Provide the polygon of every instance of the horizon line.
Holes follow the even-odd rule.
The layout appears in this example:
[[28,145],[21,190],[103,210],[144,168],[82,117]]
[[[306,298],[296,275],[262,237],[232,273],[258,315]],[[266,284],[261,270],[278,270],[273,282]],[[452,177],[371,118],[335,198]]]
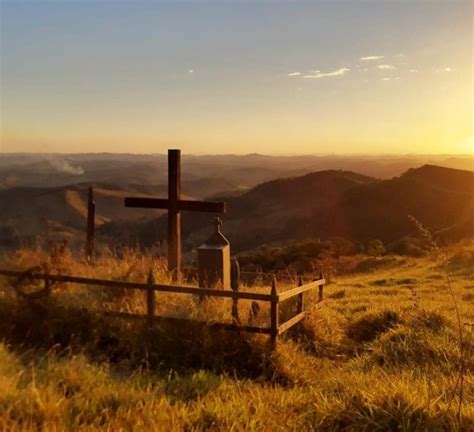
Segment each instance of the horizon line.
[[[450,156],[474,158],[474,154],[470,153],[375,153],[322,153],[263,153],[253,152],[251,153],[183,153],[188,156],[203,157],[228,157],[232,156],[237,157],[261,156],[266,157],[328,157],[378,157],[382,156],[387,157],[404,157],[437,156],[435,157]],[[10,152],[0,151],[0,155],[65,155],[63,156],[72,155],[103,155],[158,156],[166,156],[167,153],[156,152],[148,153],[120,152],[103,151],[91,152],[42,152],[26,151]]]

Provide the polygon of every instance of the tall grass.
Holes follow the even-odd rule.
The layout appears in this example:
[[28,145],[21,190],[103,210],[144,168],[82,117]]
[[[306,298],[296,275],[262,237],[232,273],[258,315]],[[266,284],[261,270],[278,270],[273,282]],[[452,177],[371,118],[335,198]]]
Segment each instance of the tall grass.
[[[310,294],[306,300],[306,320],[285,334],[274,353],[269,350],[266,337],[213,331],[206,326],[173,326],[157,325],[149,329],[142,323],[103,317],[102,309],[144,311],[144,295],[121,290],[87,289],[76,285],[58,286],[50,296],[34,301],[17,297],[6,279],[0,282],[0,413],[0,430],[144,430],[171,431],[310,430],[381,431],[472,430],[474,426],[474,360],[469,350],[459,351],[458,314],[464,323],[474,323],[472,267],[473,246],[468,245],[445,251],[450,256],[451,288],[446,287],[443,258],[437,256],[415,259],[401,267],[386,268],[347,277],[339,277],[327,289],[327,299],[320,303]],[[145,281],[150,267],[154,267],[157,281],[170,282],[163,261],[126,250],[120,257],[108,251],[92,266],[65,253],[60,260],[63,271],[73,274],[112,279]],[[231,303],[225,300],[200,301],[190,296],[160,293],[157,297],[157,314],[205,319],[230,319]],[[50,251],[22,250],[3,264],[12,268],[29,268],[51,260]],[[463,363],[462,410],[451,398]],[[463,344],[471,338],[471,327],[463,325]],[[242,317],[247,320],[250,306],[242,302]],[[263,323],[269,315],[262,309],[256,319]],[[282,313],[289,313],[294,305],[290,303]],[[457,299],[457,312],[450,295]]]

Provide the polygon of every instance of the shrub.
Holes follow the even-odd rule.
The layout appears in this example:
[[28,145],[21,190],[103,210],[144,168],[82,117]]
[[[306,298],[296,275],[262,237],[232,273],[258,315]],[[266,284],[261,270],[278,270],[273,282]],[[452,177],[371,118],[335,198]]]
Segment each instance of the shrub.
[[373,239],[375,240],[370,240],[367,247],[367,253],[372,256],[380,256],[384,254],[386,252],[382,241],[378,239]]
[[418,239],[410,237],[404,237],[390,244],[387,248],[389,252],[400,255],[415,257],[421,257],[426,255],[426,251],[423,247],[422,242]]

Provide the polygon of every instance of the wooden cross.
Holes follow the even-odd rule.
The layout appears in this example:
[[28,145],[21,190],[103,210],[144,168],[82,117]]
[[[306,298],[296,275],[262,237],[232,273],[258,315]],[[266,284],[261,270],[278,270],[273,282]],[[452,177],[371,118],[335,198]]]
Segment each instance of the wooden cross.
[[93,189],[90,185],[88,192],[88,206],[87,219],[86,242],[85,254],[87,262],[92,262],[94,254],[95,225],[95,203],[93,193]]
[[181,234],[180,211],[187,211],[221,213],[225,213],[226,207],[224,202],[197,201],[189,200],[180,200],[181,192],[180,163],[181,155],[180,150],[169,149],[168,152],[168,199],[154,198],[147,198],[129,197],[125,198],[125,207],[167,209],[168,211],[168,268],[170,272],[179,272],[181,267]]

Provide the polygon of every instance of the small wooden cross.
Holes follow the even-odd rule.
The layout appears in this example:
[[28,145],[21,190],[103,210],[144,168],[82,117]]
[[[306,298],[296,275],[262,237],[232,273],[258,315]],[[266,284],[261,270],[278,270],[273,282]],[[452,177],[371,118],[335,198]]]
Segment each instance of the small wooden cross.
[[214,222],[215,232],[218,233],[220,232],[222,225],[222,221],[219,217],[215,217],[214,220]]
[[189,200],[181,200],[181,188],[180,163],[181,155],[180,150],[170,149],[168,152],[168,199],[129,197],[125,198],[125,207],[167,209],[168,211],[168,268],[170,272],[179,272],[181,268],[181,234],[180,211],[187,211],[220,213],[225,213],[226,207],[224,202],[197,201]]

